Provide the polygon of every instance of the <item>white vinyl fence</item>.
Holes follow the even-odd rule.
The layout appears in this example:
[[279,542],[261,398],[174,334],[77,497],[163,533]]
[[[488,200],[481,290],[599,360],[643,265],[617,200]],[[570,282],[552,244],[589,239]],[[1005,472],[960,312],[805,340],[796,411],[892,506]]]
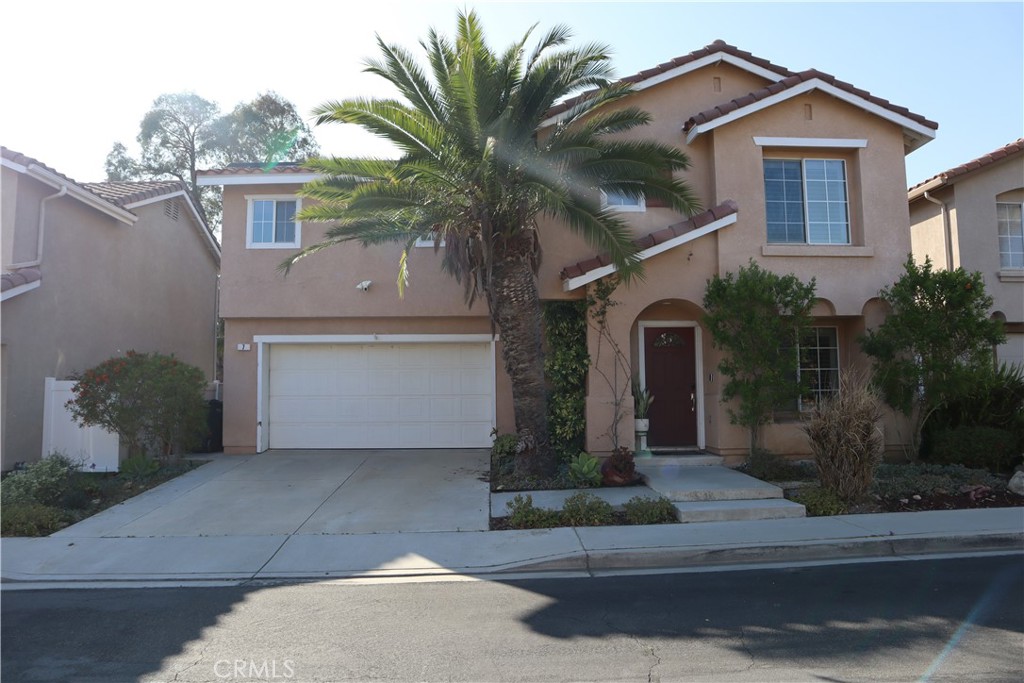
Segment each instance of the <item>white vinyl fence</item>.
[[45,393],[43,423],[42,457],[46,457],[56,451],[61,452],[74,459],[82,462],[82,470],[100,472],[117,472],[119,465],[119,439],[117,435],[98,427],[83,427],[75,423],[65,406],[66,402],[73,398],[72,388],[75,382],[59,380],[48,377],[45,381]]

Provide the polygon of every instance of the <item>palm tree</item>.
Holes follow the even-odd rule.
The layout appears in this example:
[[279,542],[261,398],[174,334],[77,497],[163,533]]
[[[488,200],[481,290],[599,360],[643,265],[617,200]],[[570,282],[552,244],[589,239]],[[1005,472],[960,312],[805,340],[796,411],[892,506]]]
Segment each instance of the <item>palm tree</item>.
[[[336,244],[355,241],[365,246],[391,241],[406,243],[399,267],[400,291],[408,279],[406,255],[418,238],[444,240],[443,268],[463,284],[468,305],[481,296],[488,306],[492,327],[501,335],[504,363],[512,384],[516,428],[520,438],[515,470],[521,474],[548,475],[555,465],[548,434],[540,307],[536,276],[541,256],[537,217],[552,216],[606,253],[626,278],[638,274],[640,265],[628,225],[613,211],[602,207],[601,191],[658,199],[681,212],[692,213],[698,205],[687,185],[671,178],[671,171],[689,168],[688,156],[673,147],[648,141],[614,139],[613,135],[648,124],[650,115],[634,107],[605,108],[629,94],[629,85],[612,84],[608,48],[596,44],[573,49],[563,47],[571,36],[566,26],[553,27],[529,53],[526,46],[533,29],[499,55],[487,46],[476,13],[458,13],[455,42],[431,29],[424,43],[432,80],[406,49],[377,40],[382,58],[367,63],[367,71],[387,79],[398,89],[402,99],[353,99],[327,103],[316,109],[317,123],[355,123],[398,146],[399,158],[318,158],[307,164],[324,177],[303,187],[302,195],[319,201],[302,210],[301,220],[333,222],[322,241],[295,254],[280,267],[286,271],[300,259]],[[552,126],[539,130],[552,106],[587,89]]]

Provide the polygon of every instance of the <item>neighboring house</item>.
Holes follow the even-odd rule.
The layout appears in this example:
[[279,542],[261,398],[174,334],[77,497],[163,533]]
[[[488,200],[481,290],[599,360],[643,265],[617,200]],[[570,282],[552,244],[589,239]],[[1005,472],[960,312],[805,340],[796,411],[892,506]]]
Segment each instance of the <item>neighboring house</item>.
[[183,361],[200,367],[213,381],[215,366],[216,299],[220,251],[182,183],[165,181],[145,182],[79,183],[28,156],[2,148],[2,351],[2,469],[39,459],[43,453],[44,378],[64,379],[125,351],[173,353]]
[[983,274],[986,291],[994,299],[993,314],[1004,321],[1008,341],[996,349],[998,362],[1024,364],[1024,230],[1022,226],[1022,208],[1024,204],[1024,137],[997,150],[939,174],[910,188],[908,192],[913,253],[916,261],[923,262],[928,256],[938,269],[963,267],[967,272],[978,271]]
[[[815,70],[796,73],[720,42],[627,78],[638,90],[627,101],[652,113],[654,123],[636,133],[676,145],[689,154],[694,166],[684,174],[707,210],[688,219],[660,206],[607,197],[631,222],[645,262],[646,280],[615,291],[609,327],[641,380],[656,395],[650,414],[652,447],[699,448],[725,455],[741,455],[747,448],[747,431],[732,424],[720,401],[719,353],[700,324],[706,280],[756,261],[769,270],[817,280],[814,334],[794,356],[794,370],[810,374],[814,391],[802,404],[835,390],[840,369],[870,367],[855,338],[883,318],[879,287],[896,280],[910,248],[904,155],[933,139],[938,124]],[[265,169],[239,165],[200,173],[200,184],[225,186],[221,312],[226,322],[224,443],[226,452],[241,453],[274,448],[487,447],[493,430],[514,431],[510,385],[483,305],[465,308],[461,287],[439,269],[440,257],[428,243],[410,255],[411,283],[402,299],[395,285],[401,245],[335,247],[299,262],[286,278],[276,269],[287,255],[322,238],[324,226],[294,221],[303,201],[296,193],[313,175],[292,164]],[[541,226],[544,254],[538,285],[544,300],[583,298],[589,286],[615,269],[566,228]],[[587,450],[609,452],[613,392],[593,369],[587,386]],[[798,428],[801,406],[795,400],[765,432],[768,448],[797,454],[809,450]],[[590,331],[591,362],[612,375],[613,356]],[[632,444],[633,421],[627,418],[620,429],[623,443]],[[894,449],[900,440],[890,419],[886,441]],[[544,125],[552,124],[567,106],[558,106]]]

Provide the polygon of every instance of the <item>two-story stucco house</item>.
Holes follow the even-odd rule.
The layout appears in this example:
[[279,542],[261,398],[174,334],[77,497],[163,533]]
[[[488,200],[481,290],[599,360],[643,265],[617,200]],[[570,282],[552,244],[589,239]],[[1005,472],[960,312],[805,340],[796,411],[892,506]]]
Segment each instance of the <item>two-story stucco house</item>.
[[44,441],[44,387],[46,377],[64,379],[125,351],[174,353],[179,358],[202,369],[212,381],[215,374],[216,300],[220,250],[181,182],[79,183],[32,158],[2,147],[2,368],[2,466],[5,471],[18,463],[40,459]]
[[993,314],[1004,321],[1008,341],[997,349],[997,361],[1024,365],[1024,231],[1022,227],[1022,208],[1024,204],[1024,137],[999,149],[939,174],[912,187],[908,191],[913,253],[918,263],[930,258],[937,268],[964,268],[967,272],[978,271],[982,273],[987,293],[994,298]]
[[[814,332],[794,358],[794,370],[809,374],[815,397],[835,390],[840,369],[867,366],[855,337],[882,318],[878,289],[896,279],[910,250],[904,156],[933,138],[938,124],[819,71],[794,72],[719,41],[711,45],[627,78],[637,92],[624,100],[653,114],[653,124],[636,133],[678,146],[692,158],[692,168],[683,175],[707,210],[690,218],[642,201],[608,199],[630,220],[644,259],[645,281],[615,291],[609,328],[640,379],[654,394],[649,442],[653,448],[700,449],[729,456],[745,453],[748,438],[720,404],[719,354],[703,329],[701,303],[708,278],[740,269],[752,258],[771,271],[818,279]],[[201,184],[225,186],[221,312],[226,324],[224,445],[227,452],[253,452],[269,448],[478,447],[491,445],[491,430],[514,431],[510,387],[483,307],[465,308],[460,286],[439,271],[440,256],[428,244],[411,255],[412,282],[402,299],[395,284],[401,246],[337,247],[301,261],[286,278],[275,269],[290,252],[320,240],[324,226],[298,223],[293,217],[304,201],[295,194],[313,176],[298,167],[281,165],[269,169],[235,166],[202,173]],[[544,260],[538,276],[542,299],[577,299],[614,268],[566,228],[541,225]],[[613,391],[591,371],[587,389],[587,449],[596,453],[609,452]],[[783,453],[808,452],[798,426],[800,405],[796,403],[766,430],[766,446]],[[598,335],[590,332],[591,361],[614,374],[612,354],[597,355]],[[620,438],[631,444],[632,420],[625,420]],[[554,124],[564,107],[558,106],[544,125]],[[891,424],[887,436],[891,447],[899,441]]]

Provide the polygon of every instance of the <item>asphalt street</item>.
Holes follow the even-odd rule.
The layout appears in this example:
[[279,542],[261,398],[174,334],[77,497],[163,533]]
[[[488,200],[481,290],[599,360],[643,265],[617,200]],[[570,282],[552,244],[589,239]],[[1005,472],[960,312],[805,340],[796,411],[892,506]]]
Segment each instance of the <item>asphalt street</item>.
[[350,582],[210,588],[10,591],[2,595],[2,675],[4,682],[61,681],[340,681],[360,680],[552,681],[1024,681],[1024,557],[1014,556],[848,564],[815,567],[588,578],[369,584]]

